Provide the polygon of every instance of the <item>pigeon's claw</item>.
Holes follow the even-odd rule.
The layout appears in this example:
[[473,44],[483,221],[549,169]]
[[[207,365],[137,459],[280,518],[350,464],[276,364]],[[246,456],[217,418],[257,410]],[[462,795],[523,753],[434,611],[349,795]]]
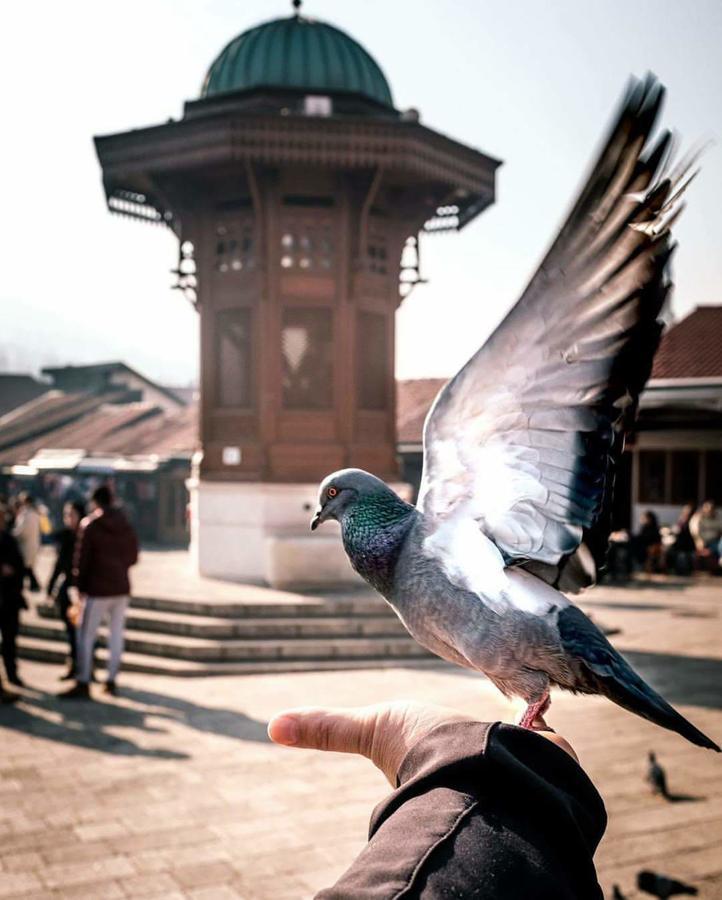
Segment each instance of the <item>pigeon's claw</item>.
[[529,703],[526,710],[519,723],[519,727],[529,730],[549,730],[543,720],[543,716],[548,710],[551,704],[551,699],[548,691],[541,699],[533,703]]

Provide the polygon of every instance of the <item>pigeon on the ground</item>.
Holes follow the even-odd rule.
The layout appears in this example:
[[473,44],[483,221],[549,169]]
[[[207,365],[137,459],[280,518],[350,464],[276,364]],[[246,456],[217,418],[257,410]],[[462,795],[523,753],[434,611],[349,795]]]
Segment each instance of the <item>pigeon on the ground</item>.
[[603,694],[622,706],[707,748],[720,749],[647,685],[563,591],[575,592],[593,583],[606,555],[614,474],[639,394],[649,375],[662,327],[659,317],[669,290],[670,228],[680,210],[679,198],[689,180],[688,167],[666,174],[672,136],[666,131],[650,147],[650,139],[663,97],[663,88],[652,78],[632,82],[609,137],[567,221],[519,301],[488,340],[437,396],[424,427],[424,469],[417,507],[407,504],[379,478],[356,468],[337,471],[323,480],[312,530],[329,518],[340,522],[344,547],[355,570],[386,598],[417,642],[448,661],[485,673],[505,695],[521,696],[528,705],[520,724],[530,729],[547,708],[552,684],[574,692]]
[[665,799],[669,798],[667,786],[666,773],[662,766],[657,761],[655,753],[650,751],[648,757],[648,765],[647,780],[651,787],[653,793],[661,795]]
[[698,888],[660,874],[645,870],[639,872],[637,876],[637,889],[663,900],[679,895],[698,895]]

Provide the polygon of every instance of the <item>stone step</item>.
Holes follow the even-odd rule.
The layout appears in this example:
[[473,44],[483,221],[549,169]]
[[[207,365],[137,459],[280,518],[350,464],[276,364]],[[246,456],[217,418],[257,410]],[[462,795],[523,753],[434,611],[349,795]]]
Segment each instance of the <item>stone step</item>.
[[205,601],[194,598],[139,596],[132,596],[131,608],[209,617],[230,618],[285,618],[343,616],[376,617],[380,616],[395,617],[393,611],[381,597],[368,591],[357,591],[339,597],[295,594],[286,594],[287,600],[267,600],[259,592],[259,602]]
[[[419,655],[400,658],[359,657],[353,658],[264,659],[252,661],[201,661],[162,657],[130,651],[123,652],[122,671],[182,677],[194,677],[310,671],[372,668],[427,667],[446,666],[444,662],[426,653],[419,647]],[[24,635],[18,639],[18,653],[21,658],[60,664],[66,663],[66,649],[57,641]],[[103,670],[107,663],[107,650],[101,647],[96,652],[97,663]]]
[[[280,638],[274,637],[207,639],[184,635],[165,634],[126,627],[124,644],[128,651],[157,656],[206,662],[219,660],[240,661],[254,661],[264,659],[324,659],[347,658],[400,658],[423,655],[425,651],[407,634],[397,636],[307,637]],[[65,629],[61,621],[27,616],[21,624],[21,635],[65,643]],[[105,645],[106,628],[100,627],[99,638],[101,646]]]
[[[407,634],[396,614],[371,616],[340,616],[278,617],[228,618],[133,608],[128,613],[126,624],[128,629],[212,639],[267,637],[279,639],[301,637],[400,636]],[[59,620],[54,604],[44,603],[37,607],[38,618],[29,613],[23,617],[26,624],[41,626],[43,622]]]

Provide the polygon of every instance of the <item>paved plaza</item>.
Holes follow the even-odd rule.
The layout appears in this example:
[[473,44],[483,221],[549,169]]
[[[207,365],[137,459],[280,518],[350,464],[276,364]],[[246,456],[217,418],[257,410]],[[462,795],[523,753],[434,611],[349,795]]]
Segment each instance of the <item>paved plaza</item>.
[[[120,697],[89,704],[57,702],[59,668],[48,664],[23,662],[21,671],[29,686],[16,708],[0,708],[0,898],[189,898],[271,900],[306,898],[335,879],[363,846],[370,810],[388,789],[381,775],[364,759],[274,747],[266,739],[266,721],[277,710],[299,704],[352,705],[405,696],[448,704],[484,719],[513,718],[516,712],[486,680],[438,664],[407,668],[186,679],[132,674],[123,677]],[[696,748],[600,699],[557,695],[549,722],[571,741],[606,801],[611,823],[596,859],[607,897],[617,882],[629,899],[643,897],[634,888],[637,870],[648,868],[696,884],[702,898],[722,897],[722,763],[717,755]],[[622,589],[603,587],[588,594],[583,605],[599,624],[620,629],[613,640],[657,687],[713,738],[722,739],[722,583],[706,580],[683,586],[660,581]],[[657,751],[677,802],[652,797],[643,779],[649,749]]]

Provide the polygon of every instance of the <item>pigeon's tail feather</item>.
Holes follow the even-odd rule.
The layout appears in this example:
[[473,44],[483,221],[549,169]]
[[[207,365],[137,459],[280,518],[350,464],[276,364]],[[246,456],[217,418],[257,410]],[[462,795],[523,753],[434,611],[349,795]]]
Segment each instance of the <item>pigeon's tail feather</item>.
[[577,663],[582,679],[577,689],[584,691],[602,694],[624,708],[682,736],[695,745],[721,752],[720,747],[679,713],[645,682],[613,647],[602,633],[577,607],[571,605],[560,612],[558,620],[559,633],[563,648],[573,662]]
[[598,691],[619,705],[659,725],[679,734],[695,745],[721,752],[721,748],[713,741],[679,713],[645,682],[620,656],[621,666],[615,665],[616,672],[610,676],[601,676],[594,673],[594,678]]

